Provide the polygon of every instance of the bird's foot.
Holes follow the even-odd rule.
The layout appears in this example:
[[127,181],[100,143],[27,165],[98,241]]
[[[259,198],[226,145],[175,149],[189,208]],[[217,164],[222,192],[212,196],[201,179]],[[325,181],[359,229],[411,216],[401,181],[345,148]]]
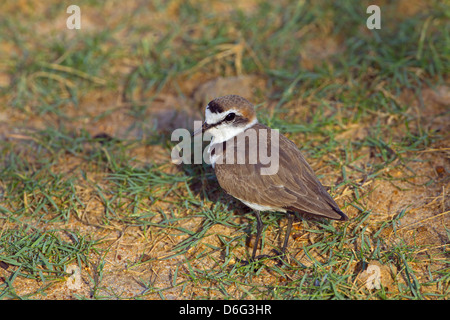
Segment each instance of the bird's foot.
[[273,255],[270,257],[278,259],[277,266],[282,266],[284,262],[285,263],[286,263],[287,257],[286,253],[284,251],[280,251],[275,249],[272,249]]
[[266,259],[272,257],[269,255],[259,255],[253,258],[248,259],[250,260],[240,260],[240,264],[244,266],[254,263],[259,262],[259,260],[261,260]]
[[277,266],[281,266],[285,263],[287,263],[286,259],[287,255],[281,251],[280,251],[273,249],[272,251],[272,255],[267,254],[259,255],[254,258],[250,258],[249,260],[240,260],[239,262],[241,266],[247,266],[251,264],[256,264],[256,266],[267,260],[274,259],[274,258],[278,260],[276,264]]

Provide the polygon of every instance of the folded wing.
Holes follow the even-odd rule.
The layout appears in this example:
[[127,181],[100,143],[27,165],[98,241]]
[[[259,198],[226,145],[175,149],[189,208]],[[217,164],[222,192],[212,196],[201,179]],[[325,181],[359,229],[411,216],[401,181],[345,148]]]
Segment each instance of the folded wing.
[[[347,220],[347,216],[342,212],[317,178],[315,174],[295,144],[280,134],[279,139],[279,169],[274,175],[261,175],[261,168],[267,167],[260,164],[226,164],[225,152],[223,164],[216,164],[215,172],[220,185],[229,194],[244,201],[278,209],[293,211],[299,213],[338,220]],[[257,123],[253,128],[258,131],[272,129]],[[248,157],[248,152],[258,152],[256,148],[248,147],[246,151]],[[236,145],[233,149],[238,152]],[[271,136],[267,134],[269,141]]]

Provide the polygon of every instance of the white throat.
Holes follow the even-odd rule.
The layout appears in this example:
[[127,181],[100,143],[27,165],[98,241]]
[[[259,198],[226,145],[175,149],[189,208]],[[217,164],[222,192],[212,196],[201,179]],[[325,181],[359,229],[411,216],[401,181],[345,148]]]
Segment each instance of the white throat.
[[254,125],[258,122],[256,118],[254,120],[250,122],[245,126],[240,126],[238,127],[224,124],[210,129],[208,131],[212,136],[211,144],[214,144],[221,143],[230,139],[233,138],[246,130]]
[[254,125],[258,122],[256,118],[245,126],[237,127],[224,124],[220,126],[209,129],[208,131],[212,136],[211,142],[208,147],[208,153],[210,157],[210,161],[213,169],[217,160],[217,155],[211,156],[211,149],[212,145],[224,142],[228,140],[233,138],[246,130]]

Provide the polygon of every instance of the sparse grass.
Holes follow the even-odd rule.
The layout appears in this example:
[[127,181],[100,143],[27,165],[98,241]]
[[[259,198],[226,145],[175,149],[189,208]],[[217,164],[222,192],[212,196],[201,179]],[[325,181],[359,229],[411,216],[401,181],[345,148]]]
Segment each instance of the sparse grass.
[[[22,277],[40,282],[42,286],[39,291],[68,276],[65,268],[70,264],[77,264],[80,268],[89,264],[89,256],[91,252],[95,252],[95,241],[88,240],[84,237],[71,231],[67,231],[63,229],[44,231],[32,228],[31,226],[25,227],[19,224],[19,227],[11,228],[1,233],[0,240],[0,251],[2,259],[2,268],[6,269],[10,268],[14,268],[9,277],[3,279],[3,283],[1,287],[0,294],[0,298],[25,298],[29,295],[18,295],[15,291],[15,286],[14,282],[17,277]],[[61,240],[62,235],[71,240]]]
[[[58,288],[67,276],[64,269],[73,262],[84,268],[83,279],[88,293],[74,292],[69,298],[230,299],[440,299],[449,298],[448,223],[448,151],[426,152],[448,147],[448,122],[433,122],[436,118],[449,119],[449,110],[431,106],[434,101],[422,94],[427,88],[448,87],[450,55],[449,7],[439,1],[423,2],[423,8],[412,13],[399,12],[400,1],[382,5],[382,30],[368,30],[365,26],[367,1],[324,2],[257,1],[238,7],[221,3],[158,1],[147,6],[126,5],[120,14],[114,8],[122,6],[80,0],[85,27],[80,31],[65,30],[65,8],[56,4],[9,3],[0,24],[4,71],[0,71],[0,100],[0,260],[9,267],[0,269],[0,298],[42,298],[50,291],[59,299]],[[260,121],[278,129],[299,145],[321,179],[351,219],[344,223],[296,220],[289,248],[289,257],[280,267],[272,256],[246,265],[251,247],[250,236],[255,233],[255,218],[249,210],[223,193],[208,165],[174,166],[169,161],[173,145],[167,132],[149,124],[156,116],[152,108],[164,95],[190,99],[196,86],[214,77],[255,74],[266,81],[253,95]],[[261,249],[266,254],[279,247],[285,224],[282,214],[265,214]],[[368,290],[358,276],[374,260],[394,271],[390,283],[377,290]],[[377,203],[378,191],[390,187],[399,194],[388,203]],[[429,241],[423,241],[421,233],[434,229]],[[28,291],[21,278],[33,283],[35,290]],[[38,12],[47,11],[56,28]],[[444,177],[435,172],[442,162]],[[125,279],[120,287],[113,281]],[[417,210],[427,218],[414,216]]]

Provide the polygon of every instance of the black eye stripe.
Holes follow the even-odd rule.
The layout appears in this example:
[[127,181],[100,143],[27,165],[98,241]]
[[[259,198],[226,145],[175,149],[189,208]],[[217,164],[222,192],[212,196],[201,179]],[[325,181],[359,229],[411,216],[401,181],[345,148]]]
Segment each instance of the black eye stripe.
[[[229,122],[233,120],[235,121],[233,122],[237,122],[240,119],[244,119],[243,117],[237,114],[233,113],[229,113],[226,117],[219,122],[219,124],[223,123],[224,122]],[[227,118],[232,114],[234,115],[234,117]]]
[[227,121],[231,121],[235,119],[236,115],[235,113],[229,113],[225,118],[224,120]]
[[239,116],[237,114],[234,120],[234,124],[242,124],[240,123],[245,124],[249,122],[249,120],[248,119],[243,117],[244,116]]
[[[234,123],[239,123],[237,124],[244,123],[245,123],[249,121],[245,118],[239,115],[235,114]],[[222,123],[230,121],[231,120],[226,120],[226,116],[225,118],[218,122],[214,124],[209,125],[209,128],[212,128],[221,125]]]

